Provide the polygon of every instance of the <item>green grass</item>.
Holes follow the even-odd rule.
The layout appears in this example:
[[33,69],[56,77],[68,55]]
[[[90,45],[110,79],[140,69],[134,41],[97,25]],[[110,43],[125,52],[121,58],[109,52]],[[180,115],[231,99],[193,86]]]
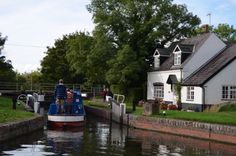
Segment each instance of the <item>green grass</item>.
[[[221,124],[230,125],[235,125],[236,127],[236,116],[235,105],[231,106],[227,105],[228,106],[223,107],[222,112],[188,112],[184,111],[164,110],[166,111],[166,115],[165,116],[160,113],[160,114],[153,115],[150,117],[161,118],[178,119],[185,120],[202,122],[211,123]],[[88,101],[84,101],[85,105],[88,105],[96,108],[109,109],[110,109],[110,106],[107,105],[107,103],[99,102]],[[143,108],[141,107],[137,107],[136,105],[136,111],[132,111],[132,104],[130,103],[126,103],[126,111],[135,115],[142,116],[143,114]],[[159,111],[162,112],[162,111],[163,110]]]
[[[222,124],[229,125],[236,125],[236,111],[215,112],[189,112],[183,111],[165,110],[166,114],[165,117],[162,113],[163,109],[162,111],[161,109],[160,114],[152,115],[152,117],[162,118],[177,119],[193,121],[196,121],[210,123]],[[141,116],[143,112],[143,108],[139,107],[138,106],[138,110],[136,106],[136,111],[131,114],[139,115]]]
[[34,116],[34,114],[30,112],[25,111],[23,105],[18,105],[16,106],[16,110],[13,110],[12,107],[12,100],[9,98],[4,97],[0,97],[0,123],[4,123],[9,122],[16,121],[27,118]]
[[166,112],[166,116],[162,115],[153,115],[153,117],[158,117],[167,118],[178,119],[194,121],[204,122],[211,123],[223,124],[230,125],[236,125],[236,112],[193,112],[177,111],[173,111],[169,110],[167,111]]

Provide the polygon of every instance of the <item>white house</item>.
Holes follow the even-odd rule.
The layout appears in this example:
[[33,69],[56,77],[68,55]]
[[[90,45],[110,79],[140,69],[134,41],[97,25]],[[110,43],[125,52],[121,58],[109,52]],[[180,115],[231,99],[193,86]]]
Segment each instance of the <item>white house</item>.
[[176,84],[181,84],[181,99],[182,107],[186,108],[190,106],[199,111],[203,110],[205,106],[212,105],[228,101],[236,100],[236,49],[236,44],[227,44],[222,41],[213,33],[205,33],[195,37],[172,43],[172,45],[167,48],[157,48],[153,55],[154,59],[154,67],[148,72],[147,89],[147,99],[153,99],[157,98],[162,99],[166,103],[171,103],[176,104],[177,101]]

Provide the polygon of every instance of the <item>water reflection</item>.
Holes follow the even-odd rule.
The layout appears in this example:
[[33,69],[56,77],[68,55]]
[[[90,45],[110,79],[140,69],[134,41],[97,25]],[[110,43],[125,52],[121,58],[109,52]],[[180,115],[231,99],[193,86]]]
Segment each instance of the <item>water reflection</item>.
[[47,146],[52,147],[47,149],[48,152],[54,153],[58,155],[67,155],[70,153],[79,153],[81,144],[82,144],[83,131],[84,130],[80,128],[78,129],[70,129],[65,131],[63,130],[49,130],[45,131],[45,134],[47,138]]
[[90,156],[99,155],[109,156],[113,155],[122,156],[195,156],[233,156],[236,152],[236,146],[228,144],[185,137],[167,134],[122,127],[116,123],[94,117],[87,117],[85,127],[82,129],[67,129],[66,131],[56,130],[46,130],[43,132],[36,133],[7,142],[1,143],[0,147],[2,155],[25,155],[23,156],[32,155],[63,155]]

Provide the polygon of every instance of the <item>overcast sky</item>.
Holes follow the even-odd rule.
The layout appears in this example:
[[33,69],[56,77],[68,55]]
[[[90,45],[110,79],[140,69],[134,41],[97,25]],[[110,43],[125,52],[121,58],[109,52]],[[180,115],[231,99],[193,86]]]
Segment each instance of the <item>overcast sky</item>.
[[[87,31],[92,32],[94,25],[92,21],[92,16],[86,9],[86,5],[90,3],[90,0],[0,0],[0,31],[3,36],[8,36],[8,39],[4,48],[3,53],[7,58],[11,60],[15,70],[19,72],[29,72],[40,67],[40,62],[45,55],[46,47],[49,46],[53,46],[55,39],[61,38],[65,34],[71,33],[77,31]],[[174,0],[175,3],[182,4],[186,4],[189,11],[197,15],[201,18],[203,24],[209,23],[209,18],[208,13],[211,13],[211,24],[216,25],[220,23],[227,23],[234,26],[236,29],[236,15],[235,11],[236,5],[236,0]]]

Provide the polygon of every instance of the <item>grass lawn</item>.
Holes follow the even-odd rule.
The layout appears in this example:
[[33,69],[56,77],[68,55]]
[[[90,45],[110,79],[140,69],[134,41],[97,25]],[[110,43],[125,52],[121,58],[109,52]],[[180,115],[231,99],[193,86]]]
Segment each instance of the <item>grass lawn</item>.
[[[225,111],[219,112],[191,112],[172,110],[164,110],[166,111],[166,115],[165,116],[160,113],[160,114],[153,115],[150,117],[162,118],[179,119],[183,120],[196,121],[209,123],[213,123],[229,125],[235,125],[236,127],[236,112],[234,108],[228,109],[226,107]],[[110,109],[110,107],[107,103],[90,101],[84,101],[85,105],[88,105],[96,108],[109,109]],[[132,105],[131,103],[127,103],[126,106],[126,112],[130,112],[135,115],[142,116],[143,112],[143,108],[141,107],[137,107],[136,105],[136,111],[132,111]],[[159,111],[162,112],[162,111],[163,110]]]
[[31,112],[28,112],[24,110],[24,108],[22,104],[16,106],[16,110],[13,110],[12,107],[12,100],[9,98],[4,97],[0,97],[0,123],[4,123],[8,122],[15,121],[27,118],[34,116],[35,115]]
[[160,114],[158,115],[152,115],[153,117],[170,118],[175,119],[179,119],[186,120],[203,122],[212,123],[222,124],[229,125],[236,125],[236,111],[222,112],[193,112],[179,111],[167,110],[166,112],[166,116]]

